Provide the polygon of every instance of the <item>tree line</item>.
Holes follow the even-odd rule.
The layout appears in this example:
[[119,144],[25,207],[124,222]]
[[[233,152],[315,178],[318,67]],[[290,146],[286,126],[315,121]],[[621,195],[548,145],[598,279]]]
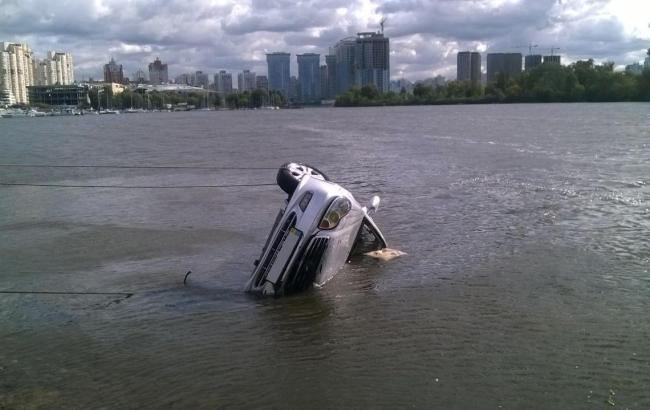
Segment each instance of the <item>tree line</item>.
[[285,98],[279,91],[275,90],[268,91],[260,89],[256,89],[252,91],[244,91],[243,93],[231,94],[227,95],[225,101],[227,107],[231,109],[254,108],[259,108],[266,105],[279,106],[284,106],[286,102]]
[[272,105],[281,106],[285,105],[285,99],[279,91],[274,90],[269,92],[259,89],[253,91],[226,95],[224,99],[220,94],[212,93],[196,92],[183,93],[171,91],[158,92],[154,91],[145,93],[135,90],[125,90],[120,93],[112,93],[110,86],[99,89],[91,89],[89,93],[90,105],[86,104],[84,108],[98,108],[96,107],[115,109],[140,108],[145,109],[165,109],[168,104],[175,105],[181,103],[186,103],[197,108],[213,108],[226,107],[231,109],[252,108],[258,108],[265,105]]
[[198,108],[204,108],[220,106],[222,101],[219,95],[212,93],[192,92],[188,93],[182,93],[170,91],[160,92],[155,91],[144,93],[140,91],[127,89],[119,93],[113,93],[110,87],[90,89],[89,94],[90,105],[84,104],[88,108],[92,108],[97,109],[99,105],[103,109],[107,108],[112,109],[125,109],[129,108],[144,109],[165,109],[167,104],[175,105],[181,103],[186,103],[189,105],[193,105]]
[[646,70],[640,75],[614,71],[614,63],[609,62],[598,65],[591,60],[579,61],[568,66],[548,63],[543,64],[518,76],[509,76],[500,72],[494,81],[485,86],[462,81],[453,81],[441,86],[430,86],[416,83],[412,93],[408,93],[403,89],[399,93],[391,92],[382,93],[372,86],[357,87],[337,97],[335,106],[425,105],[446,104],[509,103],[534,102],[605,102],[650,101],[650,70]]

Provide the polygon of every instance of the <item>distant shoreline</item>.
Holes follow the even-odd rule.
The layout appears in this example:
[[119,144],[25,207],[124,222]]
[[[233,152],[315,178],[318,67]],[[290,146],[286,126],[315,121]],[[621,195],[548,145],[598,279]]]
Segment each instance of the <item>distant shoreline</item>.
[[474,101],[442,101],[427,103],[419,103],[387,104],[367,104],[345,105],[334,105],[333,108],[357,108],[380,107],[403,107],[426,106],[447,106],[470,105],[504,105],[527,104],[577,104],[630,103],[650,103],[650,101],[632,100],[592,101],[502,101],[487,99],[486,100]]
[[402,87],[399,92],[389,91],[381,91],[369,85],[358,88],[353,88],[337,97],[335,103],[336,107],[365,106],[440,105],[479,104],[538,103],[618,102],[650,102],[650,69],[638,74],[614,71],[614,63],[595,64],[593,60],[577,62],[569,66],[562,66],[558,64],[544,64],[515,76],[498,73],[495,79],[484,86],[470,81],[454,81],[443,84],[430,84],[418,83],[408,90]]

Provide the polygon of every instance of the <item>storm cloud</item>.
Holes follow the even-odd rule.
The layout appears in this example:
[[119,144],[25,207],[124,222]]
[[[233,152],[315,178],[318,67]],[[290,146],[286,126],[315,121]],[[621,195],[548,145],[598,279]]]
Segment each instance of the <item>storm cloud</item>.
[[128,2],[121,0],[0,0],[0,41],[28,42],[39,57],[49,50],[68,51],[74,53],[77,78],[100,77],[103,64],[112,56],[123,65],[128,75],[146,67],[156,56],[169,64],[170,75],[199,70],[210,73],[223,69],[235,72],[248,68],[259,73],[266,73],[265,52],[275,51],[327,53],[329,48],[340,39],[362,31],[377,31],[382,18],[387,18],[385,34],[391,38],[391,66],[393,78],[405,77],[413,80],[441,74],[451,78],[455,77],[455,53],[460,50],[527,52],[527,44],[538,44],[537,53],[546,54],[555,46],[568,62],[590,57],[600,61],[610,60],[622,65],[641,60],[650,45],[650,5],[634,0],[267,0],[138,0]]

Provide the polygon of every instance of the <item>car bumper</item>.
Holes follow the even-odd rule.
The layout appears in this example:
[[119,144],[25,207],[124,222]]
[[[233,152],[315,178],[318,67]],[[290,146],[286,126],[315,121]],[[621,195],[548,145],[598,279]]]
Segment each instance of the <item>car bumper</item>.
[[296,228],[296,214],[287,217],[273,240],[251,279],[248,286],[248,291],[259,291],[268,295],[285,294],[307,289],[315,280],[322,267],[328,249],[329,237],[317,234],[311,237],[305,237],[304,233]]

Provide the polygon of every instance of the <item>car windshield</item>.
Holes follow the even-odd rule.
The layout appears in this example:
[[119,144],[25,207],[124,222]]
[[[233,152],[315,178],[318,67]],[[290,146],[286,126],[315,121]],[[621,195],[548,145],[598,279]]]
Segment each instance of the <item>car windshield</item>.
[[356,256],[382,249],[386,246],[380,234],[377,233],[376,230],[368,220],[364,218],[364,222],[361,226],[352,250],[350,256]]

